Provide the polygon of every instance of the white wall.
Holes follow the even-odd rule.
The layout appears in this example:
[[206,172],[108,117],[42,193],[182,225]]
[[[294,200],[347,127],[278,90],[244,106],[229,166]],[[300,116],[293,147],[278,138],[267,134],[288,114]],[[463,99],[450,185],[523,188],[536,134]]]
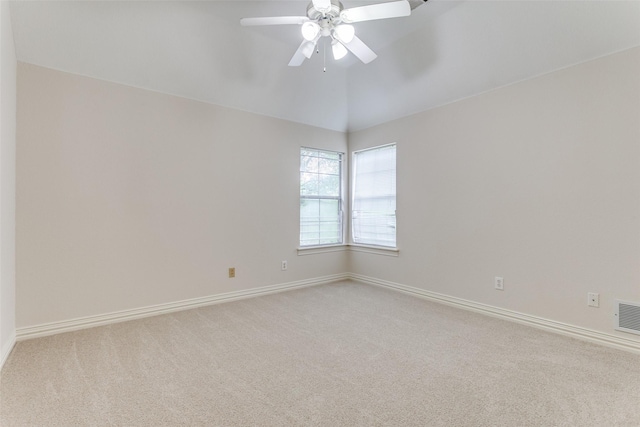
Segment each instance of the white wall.
[[[439,108],[350,134],[350,150],[397,141],[398,241],[400,256],[396,258],[362,253],[351,253],[350,265],[352,272],[566,323],[636,339],[640,337],[613,331],[613,299],[618,298],[640,302],[640,47],[533,79]],[[587,292],[600,292],[600,308],[587,307]],[[505,276],[505,291],[493,290],[493,277]]]
[[[612,330],[613,298],[640,301],[640,73],[640,47],[349,135],[349,151],[391,142],[398,142],[398,242],[401,255],[396,258],[358,252],[295,256],[298,237],[298,155],[300,145],[347,151],[347,135],[334,132],[18,63],[17,253],[17,328],[24,327],[349,271],[633,339],[638,338]],[[601,308],[586,307],[586,292],[600,292]],[[505,292],[493,290],[493,276],[505,276]],[[227,279],[227,267],[237,267],[238,278]],[[282,259],[290,261],[287,273],[279,270]]]
[[[17,328],[53,322],[346,272],[346,261],[343,252],[297,257],[299,217],[298,202],[299,149],[301,145],[346,151],[346,134],[271,118],[19,63],[18,70],[17,237]],[[227,267],[236,267],[237,278],[227,278]],[[280,260],[288,260],[288,272],[280,271]]]
[[2,1],[0,5],[0,48],[1,52],[0,63],[0,369],[15,341],[15,297],[16,293],[15,268],[15,188],[16,118],[16,58],[8,2]]

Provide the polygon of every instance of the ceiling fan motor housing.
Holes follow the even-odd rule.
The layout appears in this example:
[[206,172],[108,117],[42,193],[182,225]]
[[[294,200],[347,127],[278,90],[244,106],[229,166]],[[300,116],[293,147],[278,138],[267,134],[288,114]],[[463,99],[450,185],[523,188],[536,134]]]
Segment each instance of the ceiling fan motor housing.
[[330,20],[340,17],[340,13],[343,9],[343,6],[341,2],[337,0],[331,0],[331,7],[329,11],[323,13],[315,8],[313,2],[310,3],[307,8],[307,15],[310,20],[321,20],[324,16]]

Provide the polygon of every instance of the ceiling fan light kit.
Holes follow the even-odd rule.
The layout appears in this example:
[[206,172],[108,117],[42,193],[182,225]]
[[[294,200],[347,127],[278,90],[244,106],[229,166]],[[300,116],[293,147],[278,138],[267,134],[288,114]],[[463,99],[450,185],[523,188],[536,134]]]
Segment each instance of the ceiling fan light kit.
[[338,60],[342,58],[347,55],[348,52],[344,45],[337,40],[334,39],[332,42],[332,50],[333,56],[335,60]]
[[355,28],[351,25],[347,24],[343,24],[335,27],[333,34],[334,38],[338,40],[343,43],[350,43],[353,39],[355,35]]
[[331,46],[334,59],[338,60],[345,56],[349,51],[366,64],[378,56],[363,42],[355,34],[355,29],[350,23],[409,16],[412,8],[408,0],[403,0],[345,9],[339,0],[312,0],[306,11],[307,16],[291,16],[244,18],[239,22],[244,26],[275,25],[301,25],[302,42],[289,63],[289,66],[299,66],[303,63],[305,58],[310,58],[320,38],[328,36],[331,40]]
[[314,22],[310,21],[308,21],[301,25],[301,32],[303,36],[305,40],[310,41],[314,40],[320,31],[320,29],[319,25]]

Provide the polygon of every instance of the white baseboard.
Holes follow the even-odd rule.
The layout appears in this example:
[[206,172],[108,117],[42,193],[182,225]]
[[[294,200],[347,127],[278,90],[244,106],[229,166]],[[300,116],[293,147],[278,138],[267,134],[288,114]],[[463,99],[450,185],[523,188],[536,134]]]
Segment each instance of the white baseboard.
[[0,349],[1,350],[0,355],[0,372],[11,352],[15,346],[16,342],[16,333],[13,333],[6,344]]
[[353,280],[368,284],[379,286],[418,296],[435,302],[442,303],[459,308],[484,314],[527,325],[552,332],[610,347],[640,354],[640,342],[638,341],[568,324],[496,307],[433,292],[388,281],[351,273],[349,277]]
[[91,316],[21,328],[16,329],[16,337],[17,341],[62,333],[126,321],[189,309],[264,295],[290,290],[349,279],[349,275],[345,273],[268,286],[220,294],[163,304],[109,313],[101,315]]
[[18,329],[7,345],[2,350],[0,365],[1,369],[17,341],[51,335],[163,314],[225,302],[243,299],[306,287],[350,279],[367,284],[388,288],[459,308],[476,312],[508,320],[606,346],[640,354],[640,342],[630,339],[543,318],[450,296],[363,275],[351,273],[345,273],[304,280],[220,294],[134,309],[38,325]]

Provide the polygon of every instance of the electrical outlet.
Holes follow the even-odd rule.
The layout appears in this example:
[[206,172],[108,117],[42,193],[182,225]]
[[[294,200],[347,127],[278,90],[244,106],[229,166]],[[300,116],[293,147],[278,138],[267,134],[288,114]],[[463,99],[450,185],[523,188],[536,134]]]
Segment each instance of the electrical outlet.
[[494,279],[494,286],[496,290],[504,290],[504,281],[503,277],[498,277],[497,275]]
[[228,269],[228,274],[229,278],[234,278],[235,276],[235,267],[234,269],[233,267]]
[[288,267],[288,264],[286,260],[283,260],[281,263],[281,269],[282,271],[286,271]]
[[592,292],[588,293],[588,306],[595,307],[599,307],[599,294],[597,293],[590,293]]

